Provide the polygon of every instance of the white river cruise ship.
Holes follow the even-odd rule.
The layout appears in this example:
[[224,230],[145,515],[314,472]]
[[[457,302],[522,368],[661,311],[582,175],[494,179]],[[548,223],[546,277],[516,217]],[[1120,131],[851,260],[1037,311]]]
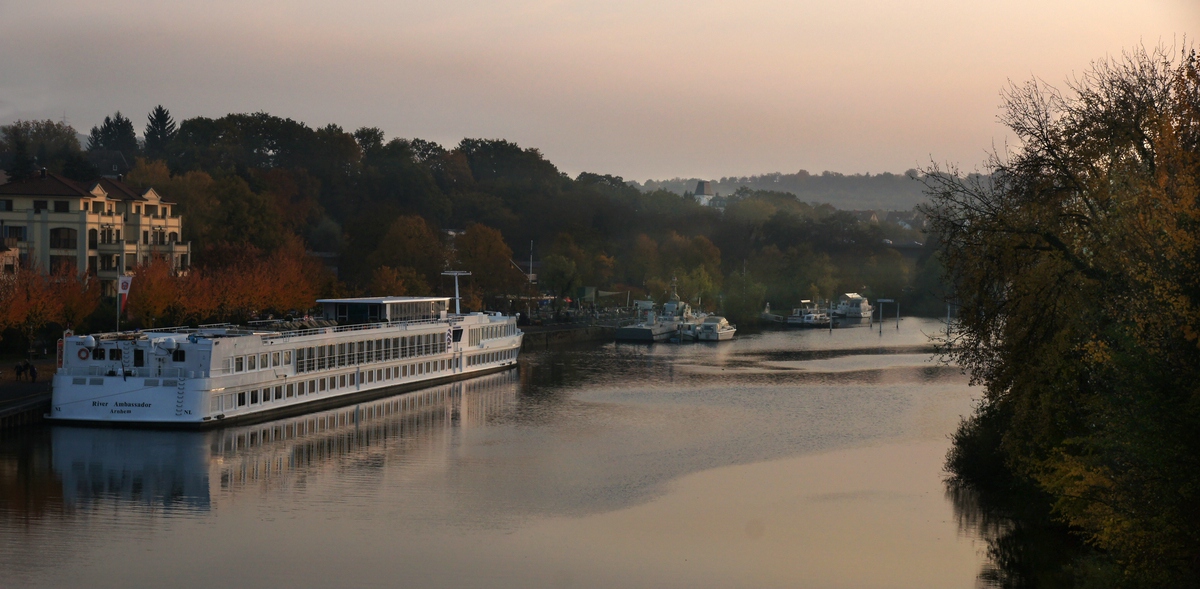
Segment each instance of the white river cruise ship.
[[50,419],[165,426],[203,426],[296,414],[372,396],[466,378],[515,367],[523,336],[514,317],[485,313],[449,314],[449,298],[378,297],[318,300],[326,326],[295,329],[296,324],[259,322],[250,326],[216,325],[65,337],[62,342],[61,363],[54,377]]

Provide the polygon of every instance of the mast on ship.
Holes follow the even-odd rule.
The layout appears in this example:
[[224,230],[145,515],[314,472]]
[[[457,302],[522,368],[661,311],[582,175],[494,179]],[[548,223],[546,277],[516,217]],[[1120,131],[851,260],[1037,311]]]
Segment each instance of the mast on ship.
[[459,287],[458,276],[468,276],[472,273],[468,271],[447,271],[440,274],[445,275],[454,276],[455,284],[455,315],[461,315],[460,304]]

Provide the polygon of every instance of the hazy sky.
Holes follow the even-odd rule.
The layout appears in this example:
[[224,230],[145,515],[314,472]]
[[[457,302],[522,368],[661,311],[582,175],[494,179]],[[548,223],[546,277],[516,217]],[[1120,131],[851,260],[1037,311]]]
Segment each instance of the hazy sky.
[[452,146],[464,137],[502,138],[540,150],[563,171],[612,173],[636,180],[754,174],[779,171],[899,172],[937,160],[973,168],[1007,134],[996,122],[1000,92],[1009,82],[1039,77],[1058,85],[1096,60],[1140,44],[1178,46],[1200,34],[1200,0],[821,1],[501,0],[287,0],[116,0],[110,1],[0,0],[0,123],[37,118],[65,119],[84,133],[116,109],[133,118],[140,133],[149,110],[161,102],[178,119],[261,111],[315,125],[378,126],[390,137],[420,137]]

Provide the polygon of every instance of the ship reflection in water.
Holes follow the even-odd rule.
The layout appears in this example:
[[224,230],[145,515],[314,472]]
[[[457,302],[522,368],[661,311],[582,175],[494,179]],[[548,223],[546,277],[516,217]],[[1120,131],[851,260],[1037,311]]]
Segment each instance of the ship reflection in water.
[[53,471],[61,481],[63,506],[72,511],[96,501],[112,501],[143,505],[169,511],[208,511],[218,496],[265,482],[279,484],[320,474],[342,459],[361,463],[386,459],[386,453],[420,452],[424,445],[440,443],[449,427],[470,428],[511,409],[517,395],[518,379],[515,370],[326,411],[246,426],[207,431],[172,431],[77,427],[54,427],[51,432]]

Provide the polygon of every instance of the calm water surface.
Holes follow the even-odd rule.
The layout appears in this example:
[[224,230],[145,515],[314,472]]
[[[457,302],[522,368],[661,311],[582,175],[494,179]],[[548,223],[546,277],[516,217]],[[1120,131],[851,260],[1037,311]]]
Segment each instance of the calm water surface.
[[0,581],[3,587],[371,587],[972,587],[984,559],[982,542],[960,532],[942,483],[941,464],[959,415],[969,414],[974,393],[957,369],[933,363],[926,335],[941,328],[938,322],[908,319],[884,328],[767,332],[719,344],[599,345],[522,353],[519,370],[280,421],[206,432],[163,432],[51,426],[0,443]]

